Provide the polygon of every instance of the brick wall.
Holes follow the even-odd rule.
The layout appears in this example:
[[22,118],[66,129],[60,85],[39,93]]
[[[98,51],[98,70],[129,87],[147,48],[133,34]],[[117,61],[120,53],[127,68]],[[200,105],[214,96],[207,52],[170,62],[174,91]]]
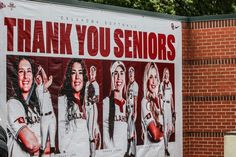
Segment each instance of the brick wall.
[[230,20],[215,20],[192,22],[182,24],[183,28],[182,34],[183,38],[183,115],[184,157],[224,157],[224,133],[229,131],[236,130],[236,20]]

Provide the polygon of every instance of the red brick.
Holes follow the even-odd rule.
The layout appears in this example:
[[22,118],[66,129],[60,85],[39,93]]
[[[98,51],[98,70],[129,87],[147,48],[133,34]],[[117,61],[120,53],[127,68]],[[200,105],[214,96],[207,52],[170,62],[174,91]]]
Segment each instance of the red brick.
[[[190,23],[191,27],[184,23],[185,26],[182,32],[183,34],[183,60],[200,60],[219,59],[223,61],[228,58],[232,59],[236,58],[236,26],[234,26],[236,23],[236,19],[226,20],[202,21]],[[203,97],[212,96],[231,96],[229,95],[236,96],[236,63],[226,63],[222,64],[214,64],[192,65],[183,65],[183,97],[188,96],[199,96]],[[225,132],[233,130],[236,130],[236,100],[226,100],[222,99],[215,101],[183,101],[183,122],[184,132]],[[223,137],[184,137],[184,157],[224,157],[224,146]],[[185,29],[190,28],[192,29]]]

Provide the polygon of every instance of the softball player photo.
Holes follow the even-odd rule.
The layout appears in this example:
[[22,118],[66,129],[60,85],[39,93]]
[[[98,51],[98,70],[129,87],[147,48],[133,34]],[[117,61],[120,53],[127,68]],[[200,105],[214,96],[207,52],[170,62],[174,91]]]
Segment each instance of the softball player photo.
[[49,137],[50,143],[50,152],[52,157],[55,152],[55,146],[56,126],[56,119],[52,104],[51,96],[48,89],[50,85],[51,85],[53,80],[52,76],[49,77],[49,80],[42,66],[38,66],[38,71],[35,78],[37,86],[36,89],[36,94],[39,100],[40,110],[41,122],[40,120],[41,127],[40,125],[41,135],[41,145],[39,153],[39,157],[41,157],[44,153],[44,151],[46,147],[48,137]]
[[[23,56],[16,56],[12,55],[7,57],[9,76],[7,92],[7,128],[9,157],[100,157],[104,156],[119,157],[138,157],[145,156],[156,157],[173,156],[172,145],[173,137],[175,137],[175,127],[174,88],[174,84],[173,77],[169,77],[173,72],[173,65],[161,66],[161,64],[151,62],[145,63],[133,63],[129,61],[98,61],[85,59],[71,58],[55,58],[51,62],[48,56],[47,63],[44,63],[45,57]],[[61,72],[51,70],[50,68],[46,69],[46,65],[54,65],[62,68]],[[108,73],[110,77],[102,78]],[[164,72],[159,74],[159,70]],[[50,72],[51,76],[46,74]],[[159,79],[161,74],[162,80]]]
[[[160,85],[160,93],[162,106],[163,110],[164,122],[164,134],[165,150],[165,154],[168,156],[170,156],[170,154],[168,150],[168,143],[171,135],[174,131],[175,113],[174,107],[173,94],[172,85],[169,79],[170,77],[170,73],[168,68],[164,68],[163,73],[163,77],[162,81]],[[173,122],[172,120],[173,118]]]
[[[100,139],[101,137],[99,128],[98,123],[98,113],[97,104],[99,100],[99,86],[96,80],[96,68],[95,66],[91,66],[90,69],[90,80],[86,83],[85,94],[85,102],[87,119],[89,135],[90,145],[90,151],[91,157],[95,157],[96,143],[101,141]],[[99,142],[98,147],[99,150],[101,145],[101,144]]]
[[126,156],[135,157],[136,155],[136,149],[137,137],[136,133],[135,122],[137,117],[137,113],[138,89],[138,85],[136,81],[135,80],[135,69],[131,66],[128,71],[129,81],[127,88],[127,102],[128,120],[128,145],[127,149]]
[[[159,143],[157,144],[161,146],[159,147],[163,147],[163,134],[161,118],[161,109],[159,95],[158,93],[159,89],[160,82],[159,73],[157,66],[155,63],[148,63],[145,68],[144,73],[143,84],[143,88],[144,96],[141,103],[141,118],[142,124],[143,136],[144,144],[147,145],[154,143]],[[156,152],[156,153],[161,154],[160,152]],[[155,154],[155,150],[151,150],[154,152]]]
[[62,87],[60,91],[60,95],[58,99],[58,129],[59,149],[60,153],[71,156],[82,157],[90,157],[90,149],[89,134],[87,125],[87,121],[84,101],[85,89],[85,84],[87,81],[86,69],[85,65],[83,61],[79,59],[71,59],[68,64],[64,80]]
[[121,151],[117,152],[117,156],[119,152],[119,156],[124,156],[127,150],[127,144],[128,140],[127,133],[128,126],[127,119],[127,113],[126,111],[127,103],[124,97],[125,95],[126,86],[125,79],[126,74],[125,76],[126,69],[124,64],[120,61],[115,61],[112,65],[110,69],[111,79],[111,89],[109,97],[106,97],[103,101],[103,148],[106,149],[118,149]]
[[8,99],[7,103],[8,127],[7,126],[9,138],[8,143],[9,157],[28,157],[40,154],[39,153],[39,149],[41,144],[40,123],[40,107],[38,99],[36,95],[35,89],[36,87],[34,79],[35,73],[34,63],[30,58],[26,57],[17,57],[15,62],[13,63],[12,68],[9,64],[9,70],[13,69],[12,81],[12,85],[15,93]]

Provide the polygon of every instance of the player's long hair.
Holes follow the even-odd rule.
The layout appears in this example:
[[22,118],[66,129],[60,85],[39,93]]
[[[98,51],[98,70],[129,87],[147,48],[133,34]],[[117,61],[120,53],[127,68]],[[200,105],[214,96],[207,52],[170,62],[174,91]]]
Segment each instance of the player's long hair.
[[[83,73],[83,86],[80,92],[80,104],[84,105],[84,104],[85,86],[88,79],[87,76],[86,68],[84,62],[80,59],[78,59],[74,58],[69,61],[66,72],[64,79],[64,82],[60,91],[60,95],[65,95],[67,98],[67,108],[66,117],[68,118],[68,114],[70,114],[74,112],[74,105],[73,101],[75,100],[74,95],[75,92],[71,85],[71,81],[72,67],[74,63],[78,63],[81,64],[82,69]],[[69,122],[69,118],[68,120],[67,118],[68,122]]]
[[163,75],[162,80],[163,82],[165,78],[165,74],[167,70],[170,74],[170,71],[169,70],[166,66],[163,71]]
[[[13,73],[12,84],[14,91],[15,94],[14,94],[13,98],[19,100],[22,104],[24,108],[26,115],[27,122],[28,124],[32,124],[32,116],[29,111],[28,107],[31,108],[32,111],[39,116],[40,112],[40,109],[38,99],[36,95],[36,90],[35,92],[36,86],[34,79],[35,73],[35,68],[33,60],[28,57],[24,56],[19,56],[14,63],[13,68],[14,68]],[[24,99],[22,95],[22,92],[19,86],[18,81],[18,67],[21,60],[27,60],[30,64],[32,69],[33,79],[32,85],[29,94],[29,101],[27,105],[27,103]]]
[[[110,102],[109,109],[109,115],[108,119],[109,123],[108,132],[109,130],[109,135],[110,139],[113,139],[114,131],[114,125],[115,111],[114,94],[114,90],[115,86],[114,83],[114,79],[113,75],[114,73],[113,69],[114,71],[119,65],[124,71],[124,75],[126,71],[124,64],[122,63],[124,62],[117,61],[121,63],[120,64],[114,68],[114,64],[117,64],[117,62],[114,62],[111,67],[110,69],[111,77],[111,89],[109,99],[109,104]],[[125,82],[123,89],[122,88],[122,93],[123,97],[125,97],[126,89],[126,84]]]
[[[167,70],[170,74],[170,71],[169,70],[166,66],[163,71],[163,76],[162,80],[163,84],[162,89],[159,90],[162,90],[162,93],[165,94],[164,90],[168,84],[169,83],[165,83],[164,79],[165,81],[165,75],[167,74],[165,74]],[[170,79],[169,82],[170,84]]]
[[[131,84],[130,79],[127,86],[127,90],[129,90],[130,87],[133,82]],[[135,75],[135,69],[132,67],[130,67],[128,71],[129,73],[132,68],[133,71]],[[129,96],[128,93],[129,95],[129,91],[127,91],[126,94],[126,98],[130,97]],[[128,75],[129,75],[129,74],[128,73]]]
[[160,80],[158,68],[156,64],[152,62],[151,62],[147,64],[144,71],[143,84],[144,99],[145,97],[146,99],[149,90],[148,89],[148,85],[150,74],[150,70],[154,68],[156,70],[157,78],[157,82],[158,88],[160,84]]

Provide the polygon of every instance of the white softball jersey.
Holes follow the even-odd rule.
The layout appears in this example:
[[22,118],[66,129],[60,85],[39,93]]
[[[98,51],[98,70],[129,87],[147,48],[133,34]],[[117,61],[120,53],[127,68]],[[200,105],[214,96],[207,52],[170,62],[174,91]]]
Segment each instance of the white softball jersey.
[[127,104],[128,110],[131,106],[131,112],[135,112],[133,111],[134,107],[134,97],[137,96],[138,96],[138,87],[139,89],[137,82],[135,81],[131,84],[130,84],[129,88],[127,92],[128,92],[128,98],[127,102],[128,102]]
[[171,100],[173,93],[172,86],[171,82],[170,82],[164,86],[164,82],[161,82],[160,87],[160,94],[164,95],[163,96],[163,100],[167,101],[171,101]]
[[[58,136],[59,145],[59,149],[62,154],[64,153],[69,155],[74,155],[77,157],[89,157],[90,153],[89,142],[89,137],[86,117],[84,112],[79,109],[78,105],[74,102],[74,111],[76,111],[72,114],[68,114],[67,111],[67,97],[65,96],[60,96],[58,100],[58,132],[59,138]],[[69,119],[69,121],[66,120]]]
[[117,148],[122,150],[124,156],[124,154],[127,148],[127,122],[126,107],[126,103],[122,106],[120,107],[119,105],[115,104],[114,131],[113,138],[112,140],[109,136],[109,110],[110,104],[109,97],[106,97],[103,101],[103,145],[104,149],[110,149]]
[[51,99],[51,96],[48,90],[46,93],[44,90],[44,85],[42,83],[36,87],[36,94],[38,98],[40,107],[40,111],[42,114],[49,113],[51,111],[52,113],[53,109],[52,103]]
[[148,132],[148,124],[149,126],[150,122],[154,122],[155,124],[155,121],[151,111],[151,106],[149,105],[151,105],[149,101],[147,99],[143,98],[141,104],[141,116],[142,124],[142,128],[144,135],[144,144],[147,145],[145,144],[149,144],[153,143],[150,139]]
[[41,139],[40,138],[40,119],[39,115],[32,111],[31,108],[28,108],[30,116],[31,115],[32,115],[32,119],[29,120],[32,122],[27,124],[27,122],[25,110],[22,103],[18,100],[13,98],[9,100],[8,100],[7,104],[8,120],[8,128],[10,132],[9,135],[8,145],[9,153],[9,157],[30,157],[30,154],[25,151],[27,150],[23,150],[21,146],[20,147],[21,142],[18,138],[18,135],[19,131],[25,127],[27,127],[34,133],[37,138],[39,143],[40,143]]
[[148,102],[148,100],[144,98],[143,97],[141,104],[141,110],[142,128],[144,136],[144,145],[150,145],[149,147],[145,147],[145,149],[140,149],[138,153],[140,155],[146,157],[164,157],[164,142],[163,138],[157,143],[153,143],[150,139],[150,137],[148,131],[148,126],[152,121],[155,122],[154,118],[151,112],[150,102]]
[[163,97],[162,101],[163,101],[164,118],[164,123],[165,135],[167,132],[168,131],[172,130],[172,117],[171,104],[172,94],[173,96],[172,86],[171,82],[170,82],[164,86],[164,82],[162,82],[160,86],[160,90]]

